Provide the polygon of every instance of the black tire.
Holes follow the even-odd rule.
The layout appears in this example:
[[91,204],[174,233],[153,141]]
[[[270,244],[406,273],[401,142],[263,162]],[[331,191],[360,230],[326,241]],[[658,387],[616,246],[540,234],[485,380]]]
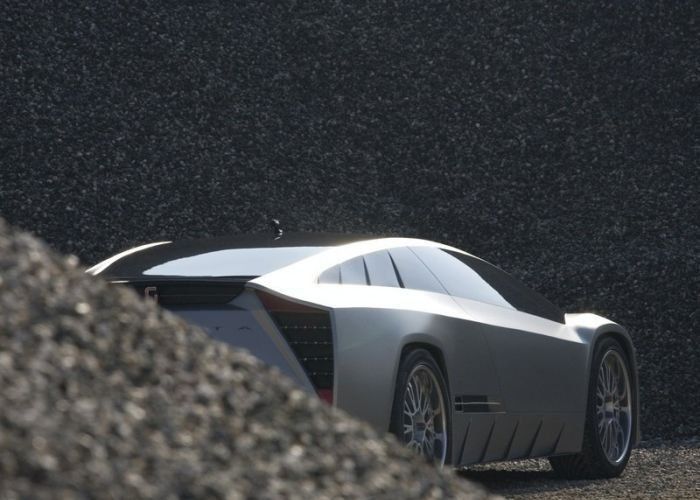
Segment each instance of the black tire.
[[[607,337],[596,344],[589,380],[589,387],[582,449],[578,454],[550,457],[549,461],[553,469],[559,476],[569,479],[587,479],[610,478],[619,476],[625,468],[629,459],[637,425],[634,408],[636,403],[633,399],[636,395],[635,381],[631,371],[628,357],[619,342],[613,338]],[[622,458],[614,462],[609,459],[605,452],[597,430],[596,395],[598,375],[602,363],[609,351],[614,351],[622,361],[626,370],[629,382],[629,396],[631,403],[631,423],[627,447]]]
[[[439,440],[431,440],[425,430],[423,433],[426,439],[433,442],[433,458],[423,453],[427,461],[440,466],[451,462],[451,417],[449,391],[441,370],[433,357],[427,350],[418,348],[405,354],[400,364],[396,382],[394,399],[391,417],[390,432],[396,435],[401,443],[407,445],[407,435],[403,433],[404,423],[404,406],[407,396],[406,394],[410,376],[417,371],[425,370],[433,375],[439,389],[443,404],[443,410],[445,417],[444,422],[440,421],[440,425],[444,423],[445,442],[444,447]],[[432,420],[437,421],[437,416]]]

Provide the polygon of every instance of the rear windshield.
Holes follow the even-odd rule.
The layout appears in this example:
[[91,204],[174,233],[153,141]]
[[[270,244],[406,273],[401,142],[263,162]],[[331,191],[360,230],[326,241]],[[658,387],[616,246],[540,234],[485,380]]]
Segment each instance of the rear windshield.
[[218,277],[241,276],[260,276],[294,263],[302,259],[316,254],[328,249],[326,247],[285,247],[281,248],[248,248],[220,250],[167,261],[143,270],[142,275],[147,276],[176,277]]

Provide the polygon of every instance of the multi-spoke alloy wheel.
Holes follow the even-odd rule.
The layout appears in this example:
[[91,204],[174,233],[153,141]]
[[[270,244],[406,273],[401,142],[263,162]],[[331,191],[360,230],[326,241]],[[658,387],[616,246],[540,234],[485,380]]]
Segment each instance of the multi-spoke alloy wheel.
[[636,376],[628,355],[618,340],[607,336],[595,344],[589,377],[589,390],[585,418],[584,433],[580,452],[568,455],[552,456],[549,460],[554,470],[561,476],[571,479],[611,478],[619,476],[625,468],[629,459],[637,426]]
[[632,412],[629,377],[626,365],[617,351],[611,349],[606,352],[601,363],[598,373],[596,392],[596,403],[597,431],[601,446],[608,460],[612,463],[618,463],[625,457],[630,441],[632,425]]
[[410,374],[404,395],[403,414],[403,435],[404,441],[408,447],[423,455],[429,460],[442,464],[445,460],[446,452],[446,422],[444,400],[436,378],[430,369],[424,365],[417,365]]
[[392,430],[404,444],[436,465],[444,465],[448,459],[449,439],[448,433],[449,425],[449,416],[446,405],[447,397],[446,385],[439,368],[430,354],[426,350],[418,349],[408,354],[401,364],[397,380],[396,393],[392,418]]

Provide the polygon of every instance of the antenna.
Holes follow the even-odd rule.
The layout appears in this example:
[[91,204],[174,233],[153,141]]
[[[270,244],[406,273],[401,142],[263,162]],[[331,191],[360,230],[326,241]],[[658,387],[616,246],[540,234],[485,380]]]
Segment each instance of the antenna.
[[274,235],[274,239],[278,239],[283,235],[283,231],[280,226],[280,221],[274,218],[270,220],[270,227],[272,228]]

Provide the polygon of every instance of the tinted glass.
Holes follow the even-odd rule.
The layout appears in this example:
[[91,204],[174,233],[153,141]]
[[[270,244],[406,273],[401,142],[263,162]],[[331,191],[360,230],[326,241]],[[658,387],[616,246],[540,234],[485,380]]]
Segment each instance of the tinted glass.
[[318,283],[329,284],[340,284],[340,266],[335,266],[323,272],[319,277]]
[[[301,233],[285,232],[282,238],[274,238],[273,231],[259,234],[237,235],[206,239],[177,241],[173,242],[165,241],[144,245],[124,251],[105,260],[88,270],[89,274],[99,274],[119,279],[132,279],[147,276],[201,277],[258,276],[273,271],[302,258],[324,251],[331,247],[368,238],[367,236],[317,233]],[[198,274],[201,267],[203,274]]]
[[268,273],[286,266],[324,250],[322,247],[288,247],[284,248],[245,248],[220,250],[187,257],[183,257],[160,263],[142,271],[142,276],[195,277],[259,276]]
[[345,262],[340,265],[340,283],[345,284],[350,284],[367,285],[367,275],[364,263],[362,257],[356,257]]
[[388,251],[378,251],[364,256],[365,265],[367,269],[369,280],[369,284],[373,286],[378,286],[399,287],[399,283],[390,257]]
[[416,247],[411,248],[425,264],[435,275],[450,295],[478,301],[504,307],[513,308],[508,302],[476,272],[459,259],[438,248],[432,247]]
[[480,259],[455,252],[447,252],[452,256],[460,260],[472,269],[514,307],[518,310],[554,321],[564,323],[564,315],[562,311],[538,293],[530,289],[521,282],[498,268]]
[[390,255],[399,277],[401,286],[406,288],[441,293],[445,293],[445,289],[440,284],[435,277],[417,257],[416,255],[407,248],[395,248],[388,251]]

